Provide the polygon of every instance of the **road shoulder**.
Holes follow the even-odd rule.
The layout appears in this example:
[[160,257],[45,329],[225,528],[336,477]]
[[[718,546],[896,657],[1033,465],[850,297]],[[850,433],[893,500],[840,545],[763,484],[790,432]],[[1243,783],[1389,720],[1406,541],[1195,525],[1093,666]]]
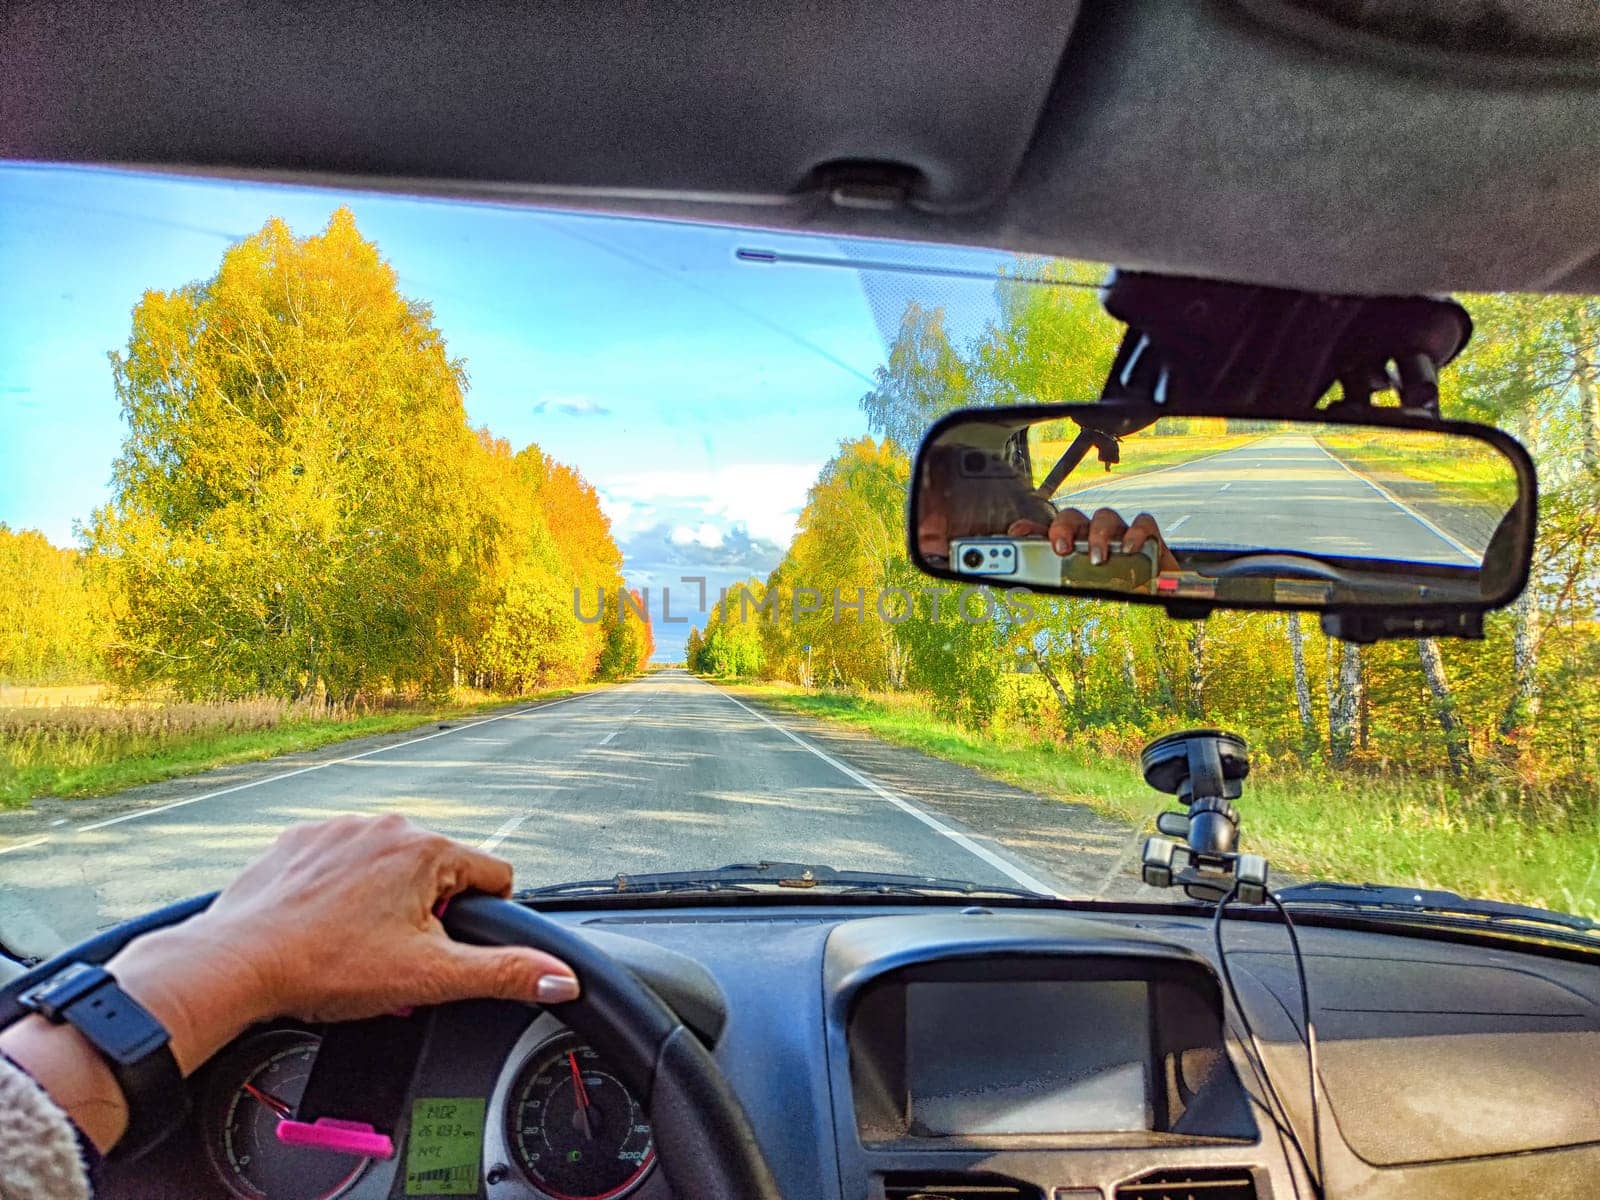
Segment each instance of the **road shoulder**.
[[508,702],[505,706],[423,724],[403,730],[339,740],[314,749],[217,767],[159,782],[128,788],[106,796],[66,798],[38,796],[26,808],[0,811],[0,855],[69,825],[75,827],[258,784],[275,778],[416,741],[449,730],[465,728],[521,712],[557,704],[593,693],[585,691],[543,700]]
[[765,704],[760,694],[734,685],[712,684],[937,817],[983,840],[990,840],[1024,864],[1043,869],[1067,896],[1120,900],[1170,900],[1172,896],[1145,888],[1136,873],[1142,831],[1081,805],[1042,796],[995,779],[969,767],[882,740],[865,731]]

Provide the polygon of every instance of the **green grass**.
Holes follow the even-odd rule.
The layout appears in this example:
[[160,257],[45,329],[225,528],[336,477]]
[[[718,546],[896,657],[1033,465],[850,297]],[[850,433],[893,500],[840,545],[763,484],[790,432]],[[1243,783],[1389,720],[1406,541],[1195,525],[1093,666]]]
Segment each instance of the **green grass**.
[[1498,519],[1518,498],[1514,469],[1496,451],[1475,442],[1457,446],[1438,437],[1391,430],[1379,432],[1323,431],[1318,438],[1323,447],[1363,474],[1382,482],[1410,484],[1443,504],[1482,508]]
[[83,797],[101,795],[228,765],[262,760],[370,735],[402,732],[437,722],[465,719],[509,705],[565,695],[584,689],[568,687],[519,698],[492,697],[391,707],[378,711],[334,711],[264,699],[218,703],[129,706],[96,705],[59,708],[14,708],[0,710],[0,810],[24,808],[34,797]]
[[[1277,871],[1294,876],[1447,888],[1465,895],[1503,899],[1600,917],[1600,823],[1590,816],[1552,816],[1548,822],[1459,796],[1441,781],[1319,772],[1300,776],[1251,778],[1240,806],[1246,848],[1267,856]],[[807,692],[785,684],[743,683],[736,689],[775,708],[844,724],[968,767],[1038,794],[1082,805],[1151,829],[1154,814],[1172,802],[1144,785],[1133,762],[1102,761],[1051,744],[974,732],[934,717],[912,697]]]

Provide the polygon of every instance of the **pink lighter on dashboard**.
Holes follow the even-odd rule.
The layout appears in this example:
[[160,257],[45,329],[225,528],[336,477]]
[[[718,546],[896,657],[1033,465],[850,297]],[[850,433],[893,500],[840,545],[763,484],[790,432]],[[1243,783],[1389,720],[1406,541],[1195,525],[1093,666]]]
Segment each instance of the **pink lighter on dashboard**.
[[310,1124],[292,1120],[280,1120],[276,1130],[277,1141],[284,1144],[373,1159],[391,1159],[394,1155],[394,1146],[391,1137],[376,1132],[369,1123],[322,1117]]

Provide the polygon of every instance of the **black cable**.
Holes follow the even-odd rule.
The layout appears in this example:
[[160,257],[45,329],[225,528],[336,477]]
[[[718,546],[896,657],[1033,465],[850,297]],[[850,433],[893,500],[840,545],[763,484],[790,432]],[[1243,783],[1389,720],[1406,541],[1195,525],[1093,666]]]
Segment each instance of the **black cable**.
[[1272,903],[1282,918],[1290,939],[1300,990],[1310,1092],[1310,1111],[1312,1126],[1312,1147],[1316,1162],[1316,1173],[1319,1191],[1325,1192],[1317,1081],[1319,1074],[1315,1032],[1306,971],[1296,929],[1288,911],[1279,898],[1269,890],[1263,889],[1265,898]]
[[[1219,901],[1213,914],[1212,929],[1216,956],[1230,1000],[1248,1039],[1255,1066],[1271,1104],[1281,1116],[1280,1127],[1292,1143],[1306,1170],[1314,1193],[1321,1200],[1325,1200],[1315,1073],[1316,1061],[1314,1047],[1308,1037],[1308,1062],[1313,1073],[1311,1078],[1313,1155],[1308,1153],[1295,1128],[1286,1106],[1276,1090],[1249,1017],[1241,1001],[1228,964],[1222,933],[1222,922],[1226,905],[1237,897],[1238,887],[1238,883]],[[1309,994],[1305,987],[1305,977],[1298,939],[1282,905],[1268,892],[1286,922],[1301,984],[1303,1006],[1309,1023]]]

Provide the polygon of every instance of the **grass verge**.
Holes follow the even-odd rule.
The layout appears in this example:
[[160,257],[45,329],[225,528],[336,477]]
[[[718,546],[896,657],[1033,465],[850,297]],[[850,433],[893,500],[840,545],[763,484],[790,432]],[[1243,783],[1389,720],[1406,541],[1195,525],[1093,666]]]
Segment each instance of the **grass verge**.
[[[1267,855],[1276,870],[1293,876],[1445,888],[1467,895],[1515,901],[1600,918],[1600,822],[1589,816],[1555,818],[1544,824],[1531,814],[1505,811],[1457,795],[1441,783],[1426,779],[1377,778],[1353,774],[1310,774],[1250,780],[1241,806],[1246,848]],[[773,708],[842,724],[976,770],[1038,794],[1081,805],[1153,830],[1153,815],[1171,803],[1142,783],[1135,763],[1097,759],[1068,747],[971,731],[932,716],[914,697],[809,692],[787,684],[737,682],[733,690]]]
[[264,699],[205,704],[174,704],[140,707],[102,705],[0,709],[0,810],[24,808],[34,797],[80,797],[102,795],[224,766],[261,760],[366,736],[403,732],[435,722],[464,719],[507,706],[568,695],[587,688],[565,688],[517,698],[497,697],[390,707],[374,711],[331,710]]

